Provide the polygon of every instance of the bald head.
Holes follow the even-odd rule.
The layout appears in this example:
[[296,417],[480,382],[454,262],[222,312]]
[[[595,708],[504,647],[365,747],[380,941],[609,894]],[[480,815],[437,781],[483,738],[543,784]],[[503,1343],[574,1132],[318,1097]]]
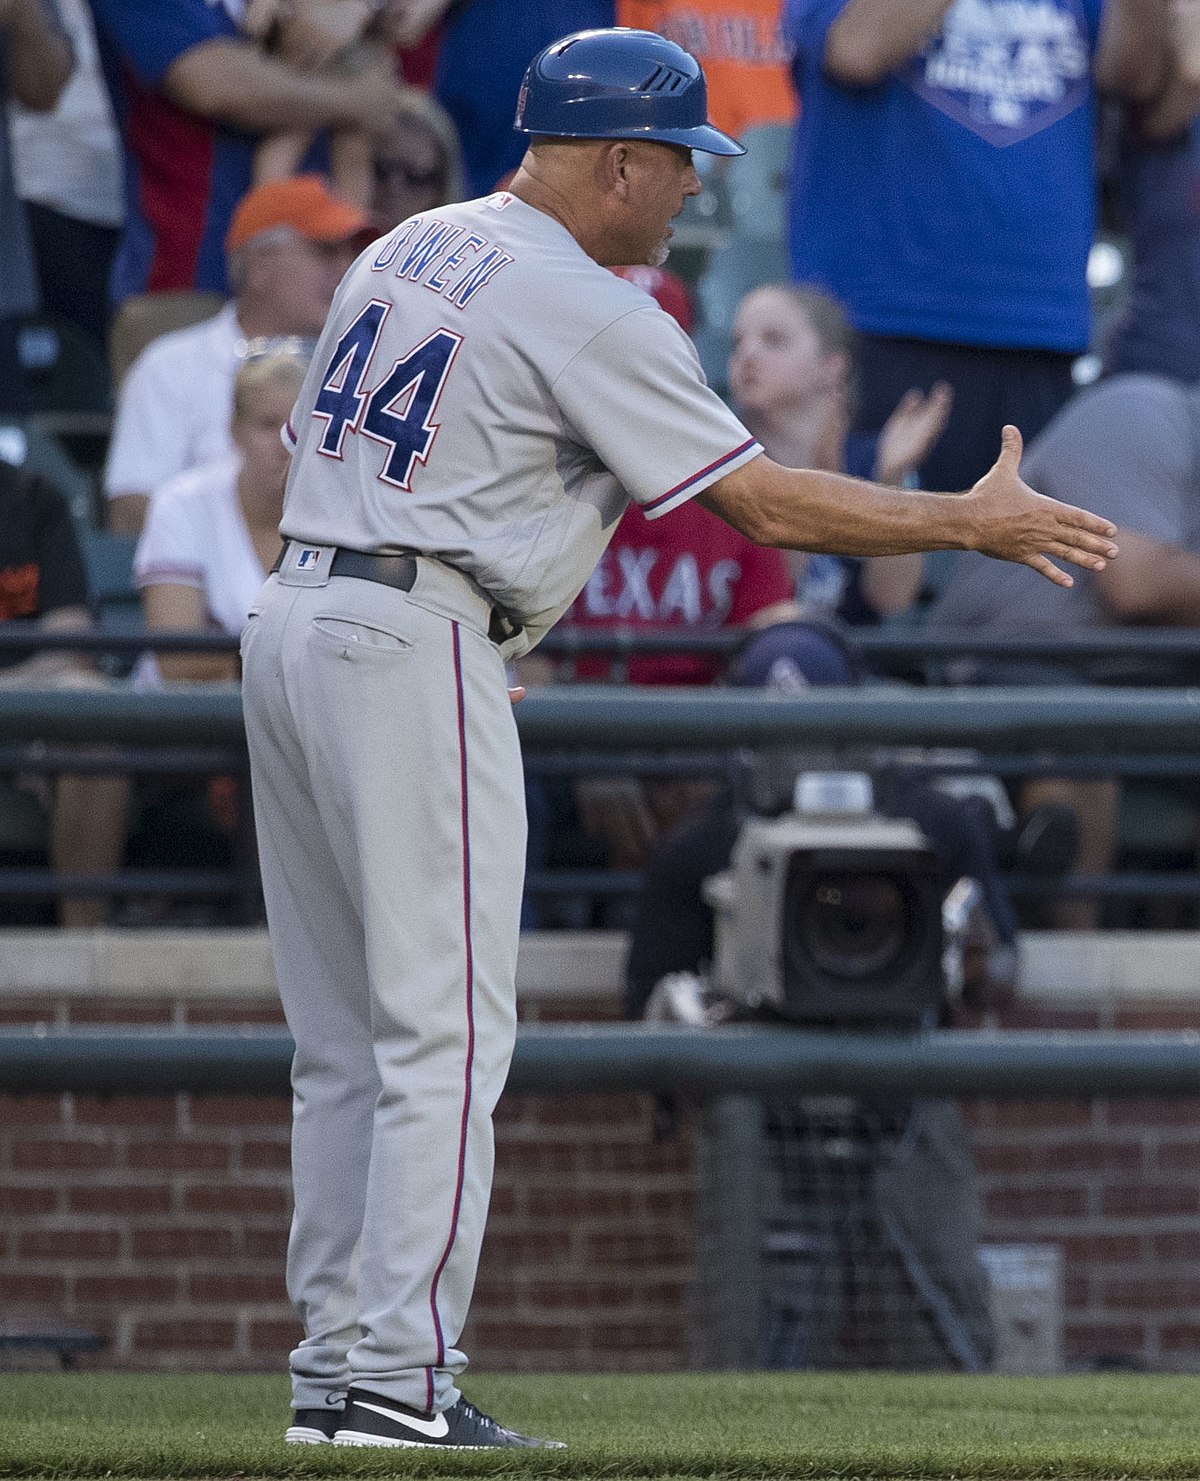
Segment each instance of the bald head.
[[513,194],[561,222],[593,259],[605,266],[645,263],[661,266],[669,250],[670,222],[679,214],[686,199],[701,190],[688,148],[649,140],[573,139],[534,137],[510,188]]

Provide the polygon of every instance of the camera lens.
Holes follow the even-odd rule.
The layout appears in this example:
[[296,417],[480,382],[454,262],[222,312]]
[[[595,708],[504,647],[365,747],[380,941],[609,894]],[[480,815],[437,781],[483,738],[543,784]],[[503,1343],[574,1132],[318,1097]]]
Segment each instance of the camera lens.
[[788,913],[792,926],[790,949],[829,977],[851,983],[877,978],[882,972],[903,970],[914,950],[910,894],[906,881],[893,874],[828,872],[811,875],[804,879],[802,892]]

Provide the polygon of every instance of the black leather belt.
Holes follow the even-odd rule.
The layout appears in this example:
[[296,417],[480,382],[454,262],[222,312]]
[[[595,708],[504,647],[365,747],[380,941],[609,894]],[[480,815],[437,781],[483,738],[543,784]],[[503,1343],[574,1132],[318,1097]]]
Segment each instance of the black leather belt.
[[[347,576],[383,584],[405,592],[412,591],[417,576],[417,556],[413,553],[384,554],[361,552],[343,548],[336,548],[329,569],[330,576]],[[496,644],[501,644],[521,632],[521,626],[500,607],[492,605],[487,636]],[[271,569],[272,575],[280,570],[290,542],[285,542]]]
[[[329,569],[329,575],[348,576],[368,580],[407,592],[412,590],[417,577],[417,562],[414,554],[376,554],[337,548],[334,553]],[[285,543],[271,569],[272,573],[279,572],[288,547]]]

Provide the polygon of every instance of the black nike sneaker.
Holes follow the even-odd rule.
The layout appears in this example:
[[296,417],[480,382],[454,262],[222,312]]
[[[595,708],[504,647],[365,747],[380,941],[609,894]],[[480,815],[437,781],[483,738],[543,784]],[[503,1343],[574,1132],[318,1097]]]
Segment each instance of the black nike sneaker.
[[430,1415],[369,1391],[352,1388],[332,1442],[338,1446],[416,1447],[444,1447],[464,1449],[479,1449],[499,1447],[564,1448],[563,1442],[528,1437],[507,1429],[462,1398],[445,1411]]
[[306,1445],[327,1444],[332,1442],[336,1431],[343,1421],[344,1409],[339,1408],[310,1408],[293,1410],[293,1424],[286,1430],[284,1438],[286,1443]]

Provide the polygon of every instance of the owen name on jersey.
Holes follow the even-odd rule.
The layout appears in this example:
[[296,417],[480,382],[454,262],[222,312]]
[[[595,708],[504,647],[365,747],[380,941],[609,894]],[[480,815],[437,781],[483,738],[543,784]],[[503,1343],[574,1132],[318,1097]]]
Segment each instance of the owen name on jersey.
[[371,265],[372,272],[391,272],[397,278],[420,283],[461,309],[505,267],[514,261],[513,257],[465,226],[433,218],[413,217],[403,223],[384,241]]

